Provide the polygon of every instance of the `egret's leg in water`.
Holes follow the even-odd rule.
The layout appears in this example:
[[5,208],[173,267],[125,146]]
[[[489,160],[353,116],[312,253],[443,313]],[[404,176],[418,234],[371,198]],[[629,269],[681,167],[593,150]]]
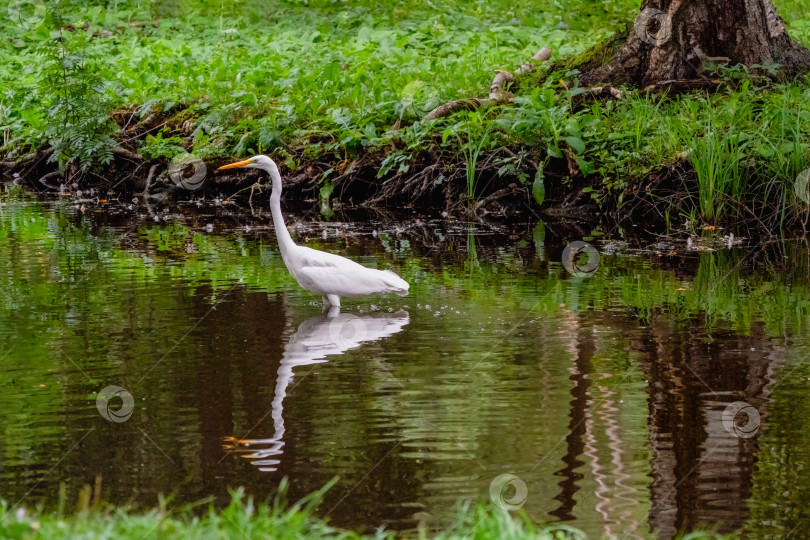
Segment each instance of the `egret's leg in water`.
[[338,295],[334,294],[328,294],[327,297],[328,303],[333,307],[335,307],[339,308],[340,306],[340,298]]

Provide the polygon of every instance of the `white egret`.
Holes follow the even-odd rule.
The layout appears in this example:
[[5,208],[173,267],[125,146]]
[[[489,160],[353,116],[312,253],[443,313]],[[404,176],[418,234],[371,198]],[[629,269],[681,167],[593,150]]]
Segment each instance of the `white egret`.
[[282,187],[281,177],[274,161],[267,156],[257,155],[249,159],[220,167],[218,170],[237,168],[258,168],[268,173],[272,182],[272,189],[270,204],[276,234],[282,258],[290,273],[304,289],[322,296],[325,309],[339,309],[341,297],[355,297],[372,294],[395,293],[403,297],[408,294],[409,284],[391,270],[379,270],[365,267],[347,258],[297,245],[293,241],[285,225],[281,211],[280,202]]

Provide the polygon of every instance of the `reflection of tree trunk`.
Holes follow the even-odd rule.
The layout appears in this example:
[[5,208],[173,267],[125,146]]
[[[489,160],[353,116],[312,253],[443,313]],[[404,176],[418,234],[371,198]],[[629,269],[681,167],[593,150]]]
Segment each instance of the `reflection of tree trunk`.
[[[623,436],[622,412],[619,399],[621,394],[595,381],[590,393],[592,399],[598,402],[586,410],[586,420],[585,449],[583,453],[590,461],[591,474],[597,485],[594,494],[598,501],[594,508],[602,516],[604,524],[604,538],[641,538],[637,532],[642,525],[634,511],[642,494],[634,485],[634,481],[625,464],[627,442]],[[600,463],[598,428],[603,428],[610,456],[604,463]]]
[[574,386],[571,391],[569,432],[566,438],[567,451],[562,459],[566,466],[554,474],[565,477],[559,484],[562,492],[555,498],[561,502],[560,506],[549,514],[558,518],[562,521],[569,521],[574,519],[573,510],[576,504],[575,495],[579,488],[577,482],[583,478],[583,474],[576,471],[585,463],[579,459],[585,449],[584,435],[586,430],[585,417],[589,403],[588,390],[590,383],[588,376],[591,370],[591,362],[595,349],[593,334],[591,325],[580,325],[575,315],[569,315],[569,322],[577,336],[576,342],[572,344],[575,349],[572,356],[576,359],[570,371]]
[[[762,426],[766,420],[765,408],[773,382],[773,373],[784,361],[783,351],[770,343],[762,330],[754,328],[750,337],[714,333],[714,343],[707,343],[704,325],[695,324],[682,331],[671,317],[663,315],[653,318],[648,339],[633,345],[650,357],[643,367],[650,391],[650,439],[653,451],[650,526],[662,538],[671,538],[681,529],[690,529],[710,522],[724,532],[740,529],[748,517],[746,502],[751,492],[752,478],[757,449],[756,437],[745,438],[727,430],[723,423],[723,413],[728,405],[738,400],[748,403],[759,411]],[[682,341],[672,340],[677,334],[686,336]]]
[[650,512],[650,529],[658,531],[662,538],[672,537],[677,531],[678,515],[677,484],[689,471],[682,468],[695,461],[695,448],[702,435],[690,420],[698,418],[695,406],[694,383],[683,370],[683,351],[679,350],[678,343],[667,338],[677,333],[673,319],[660,317],[654,320],[651,329],[652,346],[654,357],[646,367],[645,374],[650,386],[650,435],[653,453],[652,470],[653,482],[650,487],[652,504]]

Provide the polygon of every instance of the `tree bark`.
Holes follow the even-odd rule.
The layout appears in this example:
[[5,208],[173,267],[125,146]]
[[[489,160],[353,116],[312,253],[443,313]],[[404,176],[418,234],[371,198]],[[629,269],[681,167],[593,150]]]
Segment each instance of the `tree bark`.
[[776,12],[771,0],[643,0],[640,13],[626,36],[626,41],[619,47],[601,44],[582,57],[580,83],[584,86],[599,84],[631,84],[642,88],[664,81],[703,78],[707,63],[745,66],[779,64],[781,74],[792,76],[810,69],[810,51],[793,41],[787,33],[784,21]]

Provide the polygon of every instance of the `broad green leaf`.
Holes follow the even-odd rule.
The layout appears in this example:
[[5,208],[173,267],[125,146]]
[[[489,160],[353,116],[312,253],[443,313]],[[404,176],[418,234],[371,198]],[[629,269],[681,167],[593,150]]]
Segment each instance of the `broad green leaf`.
[[583,175],[586,176],[593,174],[597,171],[596,170],[592,162],[583,158],[579,156],[575,156],[575,160]]
[[578,153],[583,153],[585,150],[585,143],[579,138],[570,136],[562,138],[568,143],[568,145]]

